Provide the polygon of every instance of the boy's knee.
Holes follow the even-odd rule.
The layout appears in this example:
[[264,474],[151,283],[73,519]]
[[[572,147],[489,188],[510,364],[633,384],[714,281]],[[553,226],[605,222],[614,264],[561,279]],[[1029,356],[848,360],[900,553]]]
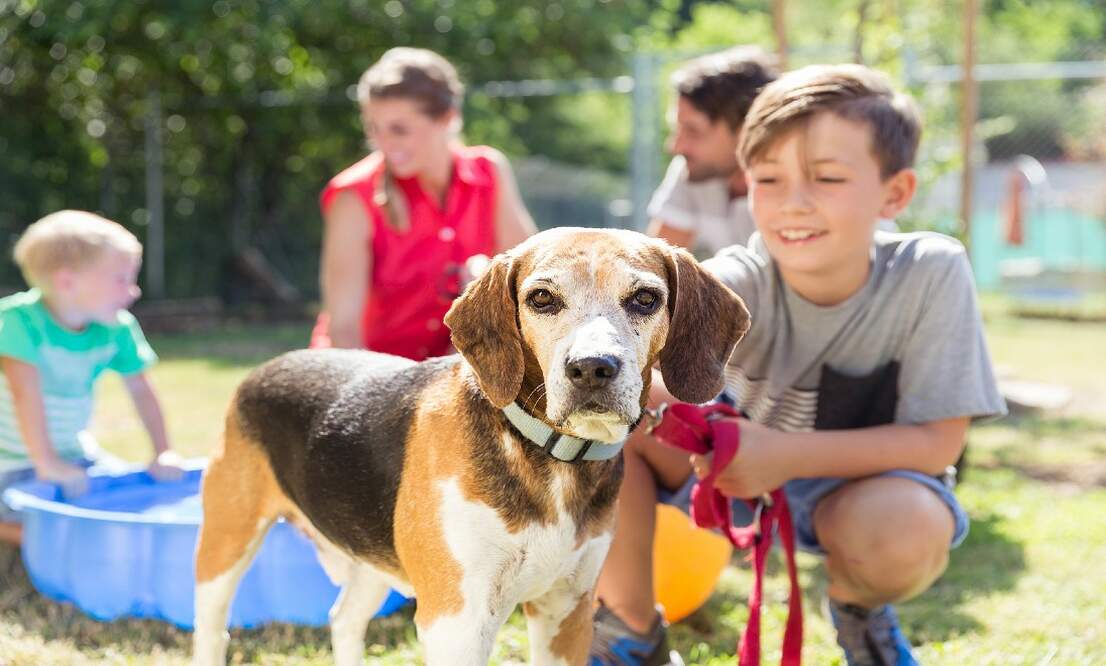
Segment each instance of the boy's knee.
[[842,581],[863,595],[889,600],[908,598],[926,589],[945,569],[954,528],[954,520],[950,510],[935,493],[921,485],[904,479],[878,479],[888,482],[827,499],[832,501],[816,510],[816,526],[821,542],[829,554],[829,566]]
[[829,550],[830,569],[859,593],[886,601],[892,601],[912,597],[930,586],[944,570],[948,562],[948,545],[932,539],[896,538],[902,535],[886,535],[865,545],[851,544],[835,550]]
[[899,477],[884,476],[864,479],[846,484],[820,501],[814,512],[814,527],[823,545],[836,544],[840,546],[851,544],[872,547],[905,541],[920,545],[936,539],[944,550],[949,546],[956,525],[951,509],[934,491],[915,481]]

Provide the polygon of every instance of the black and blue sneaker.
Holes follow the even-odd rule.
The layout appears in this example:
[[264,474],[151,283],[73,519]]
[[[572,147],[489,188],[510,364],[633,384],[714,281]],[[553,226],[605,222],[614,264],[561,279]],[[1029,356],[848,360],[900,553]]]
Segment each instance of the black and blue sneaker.
[[837,631],[837,641],[844,651],[848,666],[918,666],[918,662],[912,654],[910,644],[901,631],[897,617],[891,605],[886,605],[873,609],[867,609],[854,605],[829,600],[829,609],[833,624]]
[[587,666],[684,666],[675,651],[670,653],[667,642],[667,625],[659,614],[651,630],[646,634],[640,634],[629,628],[626,624],[604,605],[600,603],[593,620],[594,633]]

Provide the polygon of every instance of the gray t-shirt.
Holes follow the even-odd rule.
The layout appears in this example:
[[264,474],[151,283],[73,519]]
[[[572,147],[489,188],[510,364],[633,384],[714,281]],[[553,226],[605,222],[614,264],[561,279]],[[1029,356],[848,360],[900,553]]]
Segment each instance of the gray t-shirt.
[[829,307],[817,306],[802,298],[783,282],[758,233],[744,246],[729,247],[703,264],[746,301],[752,317],[752,328],[736,349],[726,369],[726,391],[752,420],[783,430],[800,431],[869,427],[889,423],[915,424],[962,416],[985,417],[1005,414],[1005,404],[997,388],[982,328],[971,270],[964,247],[952,238],[929,232],[901,234],[876,231],[872,267],[867,283],[845,302]]
[[650,218],[661,220],[673,228],[695,233],[694,254],[703,257],[709,257],[725,247],[735,244],[745,244],[756,229],[745,197],[731,198],[728,178],[716,178],[694,183],[689,180],[685,158],[678,156],[673,158],[662,182],[654,193],[647,210]]

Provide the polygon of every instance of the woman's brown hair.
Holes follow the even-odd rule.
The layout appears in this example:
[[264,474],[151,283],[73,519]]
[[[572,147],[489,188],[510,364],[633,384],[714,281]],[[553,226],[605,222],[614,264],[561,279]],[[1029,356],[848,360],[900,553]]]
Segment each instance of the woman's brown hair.
[[[389,50],[361,76],[357,88],[358,101],[363,108],[376,99],[400,98],[414,101],[427,116],[438,120],[451,111],[460,111],[464,90],[455,68],[444,57],[430,50],[398,46]],[[374,194],[374,204],[387,211],[386,219],[393,228],[404,231],[409,227],[409,215],[406,202],[387,166]]]

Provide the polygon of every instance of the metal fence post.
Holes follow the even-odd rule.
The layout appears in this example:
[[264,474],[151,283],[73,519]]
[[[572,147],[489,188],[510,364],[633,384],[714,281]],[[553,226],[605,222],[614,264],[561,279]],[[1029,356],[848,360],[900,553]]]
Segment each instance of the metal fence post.
[[961,181],[960,214],[961,229],[963,236],[962,241],[969,251],[970,257],[974,191],[974,169],[973,160],[975,136],[974,131],[978,116],[978,92],[975,74],[975,27],[978,10],[977,0],[965,0],[964,5],[962,90],[961,125],[961,151],[963,166]]
[[920,81],[917,73],[918,65],[917,54],[912,44],[905,44],[902,50],[903,75],[902,76],[904,88],[911,91]]
[[633,86],[631,99],[632,105],[632,137],[630,163],[632,222],[634,230],[644,231],[648,224],[647,206],[653,190],[657,186],[658,120],[656,81],[657,56],[650,53],[637,53],[632,58]]
[[164,267],[164,210],[162,117],[159,91],[155,88],[147,95],[147,108],[144,130],[144,143],[147,225],[144,259],[146,279],[146,290],[153,298],[163,298],[165,294]]

